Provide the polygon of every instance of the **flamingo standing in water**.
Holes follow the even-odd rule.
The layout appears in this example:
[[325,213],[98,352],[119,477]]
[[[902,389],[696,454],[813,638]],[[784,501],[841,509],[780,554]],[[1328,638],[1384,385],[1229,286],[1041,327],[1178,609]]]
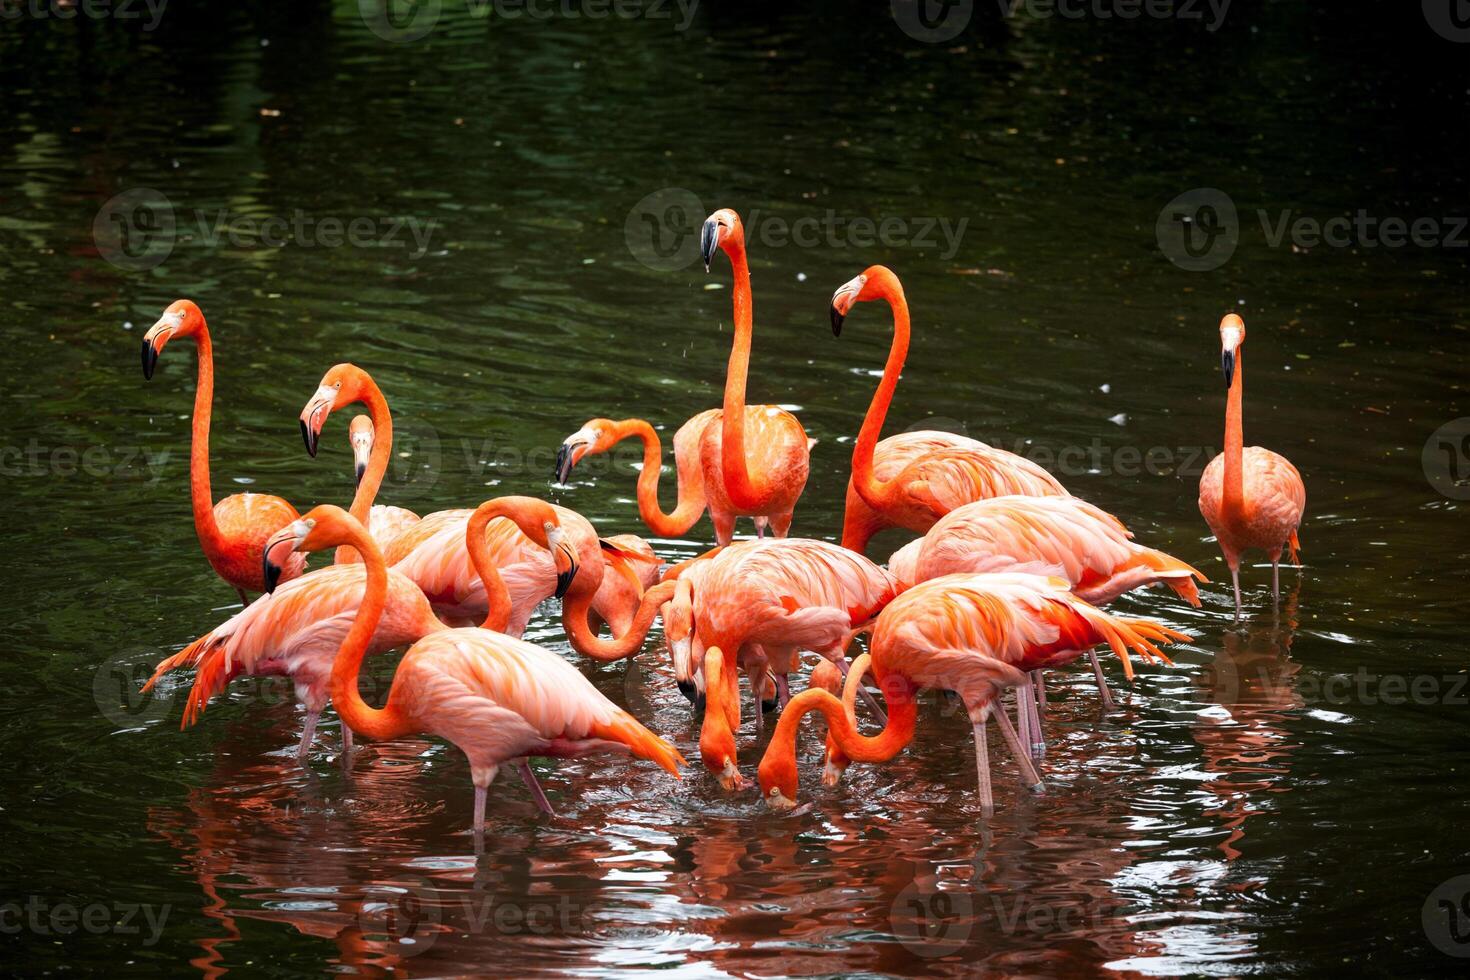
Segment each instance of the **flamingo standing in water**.
[[1273,599],[1279,602],[1279,562],[1282,551],[1289,547],[1292,564],[1300,563],[1298,532],[1305,508],[1306,492],[1300,473],[1284,456],[1258,446],[1243,447],[1242,409],[1243,363],[1240,350],[1245,337],[1245,324],[1238,315],[1228,314],[1220,324],[1223,375],[1228,389],[1224,452],[1211,460],[1200,480],[1199,509],[1215,535],[1231,573],[1234,589],[1236,623],[1240,621],[1242,608],[1239,579],[1240,556],[1247,549],[1265,550],[1273,567]]
[[701,440],[700,455],[708,504],[719,545],[732,541],[734,514],[755,516],[758,534],[768,522],[777,539],[787,536],[795,507],[808,478],[811,444],[797,418],[775,405],[746,406],[746,388],[753,331],[752,298],[743,227],[739,216],[731,209],[720,209],[707,218],[701,233],[701,252],[707,271],[717,248],[724,251],[732,264],[734,337],[728,367],[720,425],[706,424]]
[[[332,661],[362,601],[367,576],[361,563],[344,563],[311,572],[277,586],[269,577],[263,580],[269,593],[159,665],[142,690],[150,690],[166,672],[193,666],[196,678],[186,703],[182,727],[194,725],[209,700],[238,676],[284,675],[292,680],[296,696],[306,709],[306,720],[297,756],[305,761],[313,741],[317,722],[327,704]],[[508,497],[485,502],[468,520],[467,547],[479,553],[476,563],[490,586],[485,628],[503,630],[512,613],[509,597],[486,550],[484,526],[501,516],[522,530],[549,535],[553,560],[569,584],[577,568],[553,513],[531,498]],[[368,652],[381,653],[449,627],[437,618],[419,587],[399,572],[388,571],[384,609],[368,645]],[[350,729],[344,728],[344,755],[351,755]],[[544,522],[553,521],[553,530],[545,531]],[[285,566],[285,556],[274,568]]]
[[[963,700],[973,726],[982,812],[993,813],[986,730],[992,714],[1019,765],[1024,782],[1039,792],[1042,783],[1004,710],[993,710],[1004,688],[1018,685],[1030,670],[1071,662],[1092,646],[1107,642],[1125,662],[1130,648],[1146,658],[1166,659],[1154,644],[1189,638],[1185,635],[1147,620],[1114,617],[1072,595],[1065,580],[1013,573],[945,576],[914,587],[893,600],[877,618],[870,650],[853,661],[843,701],[825,690],[810,688],[793,698],[781,718],[758,770],[762,797],[776,810],[795,806],[798,780],[795,739],[804,713],[821,711],[843,755],[857,762],[887,762],[914,738],[918,692],[924,689],[952,690]],[[852,719],[852,692],[870,666],[888,703],[888,720],[881,734],[870,737],[860,736]]]
[[967,438],[936,431],[911,432],[878,441],[905,361],[910,339],[910,317],[902,286],[894,272],[877,264],[835,291],[830,311],[833,334],[838,336],[854,302],[884,299],[891,305],[895,330],[884,373],[868,409],[854,449],[843,531],[843,545],[861,553],[874,532],[893,525],[923,533],[950,510],[976,499],[1011,494],[1034,496],[1068,495],[1060,483],[1040,466],[1018,455]]
[[[273,533],[299,516],[294,506],[278,496],[252,493],[234,494],[213,503],[210,480],[209,439],[214,381],[212,342],[205,318],[196,303],[181,298],[168,306],[158,321],[146,333],[142,342],[142,368],[145,379],[152,378],[158,359],[167,344],[175,338],[194,338],[197,351],[197,382],[193,414],[190,465],[191,502],[196,531],[204,553],[216,573],[237,591],[243,604],[250,603],[246,591],[262,592],[261,556],[264,543]],[[283,581],[299,576],[305,568],[304,556],[296,556],[282,571]]]
[[[416,642],[401,659],[383,708],[371,708],[358,691],[358,672],[386,606],[389,572],[377,547],[362,525],[340,508],[325,504],[314,509],[273,538],[273,546],[289,545],[295,551],[316,551],[347,544],[365,556],[366,592],[332,665],[331,698],[345,724],[370,739],[385,740],[423,733],[444,738],[466,753],[475,790],[473,828],[477,838],[483,831],[487,790],[503,764],[515,762],[525,778],[531,771],[524,761],[531,755],[571,758],[606,752],[629,753],[656,763],[678,778],[680,753],[606,698],[575,668],[548,650],[484,628],[443,630]],[[549,505],[531,500],[540,512],[541,524],[523,529],[537,545],[570,559],[571,552],[556,533],[558,516]],[[527,780],[540,807],[551,814],[551,809],[533,776]]]
[[[710,409],[696,415],[679,428],[673,438],[675,467],[677,478],[677,502],[673,512],[665,513],[657,498],[662,466],[662,443],[652,425],[641,419],[612,420],[600,418],[592,419],[565,440],[556,456],[554,481],[565,485],[573,468],[585,457],[608,452],[624,439],[637,438],[643,443],[644,456],[636,487],[639,516],[653,533],[664,538],[680,538],[697,523],[707,506],[700,449],[706,427],[721,416],[720,409]],[[723,512],[712,518],[716,525],[733,528],[735,514]]]
[[[764,677],[763,665],[752,663],[751,643],[780,650],[812,650],[846,669],[845,651],[854,630],[869,621],[893,599],[898,585],[886,571],[854,552],[826,542],[804,539],[744,541],[726,548],[705,563],[692,587],[695,632],[692,658],[705,669],[706,708],[700,743],[702,759],[727,790],[746,785],[737,768],[734,732],[739,729],[740,713],[736,670],[744,657],[748,673],[758,681]],[[708,672],[711,663],[719,664],[714,674]]]

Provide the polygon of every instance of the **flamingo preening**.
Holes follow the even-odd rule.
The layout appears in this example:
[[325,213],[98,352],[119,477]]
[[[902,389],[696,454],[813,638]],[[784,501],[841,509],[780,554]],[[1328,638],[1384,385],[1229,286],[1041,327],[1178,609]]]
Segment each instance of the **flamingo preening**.
[[1285,457],[1259,446],[1243,447],[1242,406],[1244,321],[1236,314],[1226,314],[1220,325],[1223,374],[1228,391],[1223,452],[1210,462],[1200,480],[1199,509],[1216,537],[1233,579],[1236,623],[1240,621],[1242,608],[1239,579],[1240,554],[1247,549],[1262,549],[1271,560],[1273,572],[1273,599],[1279,601],[1279,562],[1282,551],[1289,548],[1292,564],[1300,562],[1298,532],[1305,508],[1306,492],[1300,473]]
[[[570,758],[608,752],[627,753],[655,762],[676,777],[683,760],[677,751],[600,693],[579,671],[550,651],[485,628],[445,629],[416,642],[400,660],[383,708],[368,707],[358,689],[358,673],[386,606],[389,572],[376,545],[361,524],[340,508],[323,504],[289,526],[275,541],[298,551],[315,551],[348,544],[364,556],[366,591],[332,664],[330,696],[345,724],[364,736],[379,741],[423,733],[445,738],[466,754],[475,791],[473,829],[477,837],[483,832],[487,790],[503,764],[516,763],[544,812],[551,809],[525,762],[529,755]],[[567,546],[556,537],[557,515],[540,501],[541,523],[523,529],[539,547],[561,553]]]
[[[332,661],[362,601],[367,579],[362,563],[343,563],[310,572],[278,586],[269,576],[263,579],[268,594],[159,665],[143,690],[150,690],[166,672],[192,666],[196,676],[186,704],[182,727],[194,725],[209,700],[238,676],[284,675],[292,681],[297,698],[306,708],[306,722],[297,755],[304,760],[309,752],[319,716],[327,704]],[[533,498],[504,497],[485,502],[467,519],[466,545],[485,580],[482,590],[489,594],[485,628],[502,630],[513,614],[509,596],[486,545],[485,524],[502,517],[525,534],[548,538],[547,551],[568,586],[576,573],[575,559],[563,540],[558,515]],[[414,581],[391,568],[386,579],[383,611],[365,649],[377,654],[411,642],[448,627],[435,616],[427,599]],[[266,567],[273,576],[294,552],[287,550]],[[265,545],[263,560],[287,531],[283,529]],[[350,731],[344,729],[345,750],[350,753]]]
[[1112,616],[1076,598],[1061,579],[1015,573],[946,576],[920,584],[898,596],[880,613],[875,624],[870,652],[857,657],[848,674],[849,690],[870,666],[889,707],[887,723],[877,736],[859,735],[851,716],[851,706],[825,690],[812,687],[793,698],[782,715],[758,770],[762,796],[772,808],[789,809],[796,803],[798,777],[794,744],[803,714],[819,710],[827,721],[829,732],[846,758],[859,762],[888,762],[914,738],[918,693],[925,689],[953,690],[963,700],[973,727],[982,812],[994,812],[987,746],[987,721],[993,715],[1027,785],[1040,791],[1042,783],[1004,710],[993,711],[1004,688],[1019,685],[1029,671],[1070,662],[1099,643],[1108,643],[1126,663],[1129,648],[1146,658],[1164,657],[1154,644],[1189,638],[1185,635],[1150,621]]
[[718,543],[727,545],[733,538],[733,515],[755,516],[758,532],[768,523],[777,538],[787,536],[795,507],[809,475],[810,442],[801,424],[792,414],[774,405],[747,406],[746,391],[753,331],[752,297],[743,226],[734,210],[720,209],[708,217],[701,230],[701,256],[708,271],[717,248],[723,251],[731,261],[734,283],[732,291],[734,334],[719,425],[707,424],[701,437],[700,452],[706,496]]
[[879,442],[882,428],[905,362],[910,338],[910,316],[902,286],[894,272],[877,264],[838,289],[833,295],[830,316],[833,333],[838,336],[854,303],[884,299],[893,312],[894,335],[881,380],[868,409],[854,448],[842,539],[844,546],[862,552],[873,533],[897,525],[923,534],[948,512],[975,499],[1012,494],[1036,496],[1068,495],[1060,483],[1040,466],[1025,458],[964,437],[937,431],[908,432]]
[[[173,338],[193,338],[197,348],[197,381],[192,422],[190,462],[190,492],[195,528],[203,550],[214,571],[237,591],[242,602],[248,605],[247,591],[262,592],[261,557],[264,543],[275,531],[299,517],[292,504],[277,496],[253,493],[233,494],[213,503],[210,479],[209,440],[214,382],[212,342],[205,318],[196,303],[181,298],[168,306],[159,319],[146,333],[142,342],[142,368],[145,379],[151,379],[162,351]],[[304,556],[295,556],[282,571],[283,581],[299,576],[305,568]]]

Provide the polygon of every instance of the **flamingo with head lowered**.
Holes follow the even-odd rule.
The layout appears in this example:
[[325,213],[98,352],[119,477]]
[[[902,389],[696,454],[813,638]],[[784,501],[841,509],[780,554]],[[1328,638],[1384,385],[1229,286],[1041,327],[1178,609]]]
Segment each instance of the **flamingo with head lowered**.
[[[917,694],[924,689],[951,690],[962,698],[972,723],[982,812],[989,815],[994,809],[988,757],[987,722],[993,716],[1017,762],[1025,784],[1040,792],[1042,783],[1004,710],[994,710],[1004,689],[1018,685],[1029,671],[1070,662],[1099,643],[1108,643],[1126,663],[1129,648],[1146,657],[1163,656],[1154,643],[1188,639],[1186,635],[1147,620],[1110,616],[1075,597],[1063,580],[1019,573],[946,576],[920,584],[894,599],[876,619],[870,651],[853,662],[842,701],[823,689],[810,688],[791,700],[758,768],[762,797],[776,810],[794,807],[797,795],[796,738],[803,714],[821,711],[842,758],[865,763],[889,761],[913,740],[917,715]],[[852,700],[862,674],[871,667],[888,704],[887,724],[877,736],[859,735],[852,718]]]
[[[370,739],[383,740],[418,734],[436,735],[459,747],[468,759],[474,791],[473,830],[478,837],[483,831],[487,790],[503,764],[516,763],[525,777],[528,756],[574,758],[608,752],[633,755],[656,763],[677,777],[682,758],[675,749],[605,697],[574,667],[550,651],[485,628],[445,629],[416,642],[400,660],[383,708],[369,707],[358,690],[358,673],[385,609],[390,574],[377,547],[362,525],[340,508],[326,505],[315,508],[274,537],[265,561],[276,563],[284,552],[316,551],[347,544],[363,554],[367,589],[332,664],[331,698],[345,724]],[[525,528],[539,546],[571,556],[557,534],[557,515],[549,505],[534,501],[541,524]],[[533,778],[527,781],[543,811],[551,808]]]
[[905,361],[910,340],[910,316],[901,283],[890,269],[877,264],[838,289],[832,299],[830,315],[833,334],[840,337],[845,319],[856,302],[887,300],[893,312],[894,335],[883,376],[865,416],[854,450],[843,531],[843,546],[862,552],[871,536],[885,527],[899,526],[924,534],[942,516],[964,503],[987,497],[1014,494],[1034,496],[1068,495],[1060,483],[1040,466],[1025,458],[964,437],[937,431],[909,432],[878,441]]
[[[145,379],[151,379],[161,353],[172,339],[193,338],[197,351],[197,382],[192,420],[192,438],[190,458],[190,487],[194,523],[203,551],[216,573],[236,590],[242,602],[248,604],[247,591],[262,592],[261,556],[264,543],[275,531],[299,517],[295,508],[284,499],[273,495],[249,493],[230,495],[215,503],[212,499],[209,457],[209,440],[214,382],[212,342],[205,318],[196,303],[181,298],[168,306],[158,321],[146,333],[142,342],[142,368]],[[304,556],[297,556],[282,570],[283,580],[299,576],[305,568]]]
[[1244,447],[1242,422],[1244,321],[1236,314],[1228,314],[1220,324],[1223,375],[1228,391],[1226,412],[1224,452],[1213,459],[1200,478],[1199,509],[1215,535],[1233,579],[1236,623],[1240,620],[1242,608],[1239,578],[1240,555],[1247,549],[1260,549],[1271,559],[1273,574],[1273,599],[1279,601],[1279,562],[1282,552],[1289,547],[1292,564],[1299,563],[1298,531],[1304,514],[1306,493],[1300,473],[1284,456],[1258,446]]

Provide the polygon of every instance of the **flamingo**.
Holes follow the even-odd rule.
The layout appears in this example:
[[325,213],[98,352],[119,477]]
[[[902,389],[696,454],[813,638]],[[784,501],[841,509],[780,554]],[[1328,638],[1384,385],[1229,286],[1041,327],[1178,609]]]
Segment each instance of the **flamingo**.
[[[693,654],[695,626],[694,586],[704,565],[701,557],[693,562],[687,562],[672,572],[675,587],[673,595],[661,608],[665,642],[669,650],[677,685],[681,693],[700,711],[705,709],[704,676]],[[795,667],[798,651],[789,647],[770,648],[762,644],[746,643],[738,657],[738,665],[750,678],[753,695],[761,700],[761,712],[768,711],[787,702],[787,675]],[[760,726],[762,714],[758,712],[757,719]]]
[[[205,318],[196,303],[182,298],[169,305],[158,320],[146,333],[142,342],[142,368],[145,379],[151,379],[160,356],[166,345],[175,338],[193,337],[197,351],[197,381],[192,423],[192,438],[190,458],[190,490],[195,528],[204,553],[214,571],[236,590],[243,604],[249,605],[247,591],[262,592],[261,556],[264,543],[273,533],[299,516],[294,506],[279,496],[252,493],[234,494],[213,503],[210,481],[209,443],[214,373],[211,339]],[[282,571],[283,581],[295,578],[305,570],[304,556],[296,556]]]
[[[696,524],[708,505],[699,449],[707,426],[721,415],[720,409],[710,409],[695,415],[677,430],[673,438],[675,467],[677,476],[677,503],[672,513],[665,513],[658,502],[658,488],[662,467],[662,443],[650,422],[636,418],[617,421],[601,418],[591,419],[563,442],[556,456],[554,482],[565,485],[573,468],[585,457],[608,452],[624,439],[637,438],[643,443],[644,454],[636,489],[640,517],[654,534],[667,538],[680,538]],[[717,526],[733,527],[735,514],[723,512],[711,518]]]
[[[196,676],[186,704],[182,728],[193,726],[209,700],[238,676],[284,675],[291,679],[298,700],[306,707],[306,719],[297,757],[306,760],[320,715],[327,703],[332,660],[361,603],[367,579],[362,563],[346,563],[319,569],[278,585],[268,576],[263,579],[268,593],[220,626],[160,663],[142,690],[150,690],[167,672],[184,667],[195,667]],[[500,629],[511,617],[510,601],[486,548],[484,526],[499,516],[526,532],[542,533],[544,520],[553,522],[554,561],[568,584],[576,572],[575,560],[562,544],[556,515],[531,498],[505,497],[483,503],[468,520],[467,547],[479,553],[476,565],[484,573],[492,598],[484,627]],[[421,589],[403,574],[390,570],[387,580],[384,610],[368,643],[368,652],[383,652],[449,628],[435,616]],[[351,755],[350,729],[344,729],[344,758]],[[285,567],[285,560],[269,569]]]
[[833,295],[830,314],[833,333],[837,337],[855,301],[887,300],[893,312],[894,334],[884,373],[865,416],[854,450],[844,519],[843,546],[862,552],[874,532],[894,525],[923,533],[950,510],[976,499],[1011,494],[1034,496],[1067,496],[1065,488],[1043,468],[1021,456],[963,437],[936,431],[909,432],[878,442],[907,354],[910,334],[909,312],[901,283],[890,269],[876,264],[838,289]]
[[925,689],[953,690],[962,698],[972,723],[982,812],[994,813],[987,745],[987,720],[993,715],[1027,785],[1040,792],[1042,784],[1005,711],[993,711],[1003,688],[1019,685],[1028,671],[1069,662],[1091,647],[1107,642],[1123,660],[1131,677],[1127,651],[1167,660],[1154,644],[1190,638],[1185,634],[1146,620],[1115,617],[1073,596],[1064,580],[1020,573],[951,575],[924,582],[898,596],[877,617],[870,652],[857,657],[848,673],[848,689],[856,688],[863,673],[871,668],[888,703],[888,721],[880,734],[870,737],[860,736],[850,716],[852,695],[845,691],[846,703],[825,690],[810,688],[793,698],[781,718],[759,767],[758,779],[763,799],[775,810],[795,807],[798,781],[795,740],[803,714],[821,711],[842,753],[856,762],[887,762],[914,738],[918,692]]
[[725,252],[731,262],[734,280],[733,297],[734,334],[719,425],[706,424],[701,438],[700,455],[709,509],[719,545],[729,544],[733,537],[733,514],[755,516],[758,534],[768,523],[777,539],[787,536],[795,507],[808,479],[811,443],[799,421],[790,413],[774,405],[746,406],[745,396],[753,329],[751,286],[742,222],[734,210],[720,209],[707,218],[701,233],[701,255],[708,271],[717,247]]
[[[376,383],[366,371],[350,363],[340,363],[329,369],[301,412],[300,426],[307,453],[315,458],[319,449],[321,432],[331,412],[355,404],[365,405],[368,415],[363,424],[355,417],[349,427],[349,440],[353,450],[356,476],[356,488],[349,512],[371,530],[380,548],[386,548],[395,536],[418,523],[419,517],[410,510],[377,506],[375,500],[390,463],[393,438],[392,417],[385,397]],[[340,548],[333,559],[339,564],[361,560],[352,549]]]
[[[375,541],[382,547],[398,535],[419,522],[421,518],[415,512],[399,506],[374,504],[370,507],[366,524]],[[349,441],[354,457],[355,476],[359,491],[366,474],[371,466],[377,443],[375,427],[369,415],[355,415],[349,426]],[[362,560],[355,552],[345,549],[347,553],[344,560],[354,562]]]
[[1240,349],[1245,337],[1245,323],[1237,314],[1226,314],[1221,323],[1222,367],[1228,392],[1224,451],[1210,462],[1200,480],[1199,509],[1216,537],[1233,579],[1236,623],[1241,619],[1239,568],[1241,553],[1248,549],[1265,550],[1273,565],[1273,600],[1279,602],[1279,560],[1283,549],[1289,548],[1291,562],[1298,565],[1300,548],[1298,533],[1305,507],[1306,493],[1299,471],[1283,456],[1258,446],[1243,448],[1242,414],[1243,366]]
[[[627,753],[656,763],[676,777],[683,757],[671,746],[610,701],[565,659],[534,645],[485,628],[450,629],[430,634],[410,647],[400,662],[383,708],[368,707],[358,689],[358,672],[386,606],[389,571],[375,542],[360,523],[339,507],[321,504],[272,539],[275,545],[290,545],[293,551],[316,551],[347,544],[364,556],[367,590],[331,667],[331,697],[344,723],[365,737],[382,741],[421,733],[442,737],[463,751],[470,765],[474,794],[473,830],[478,840],[483,831],[487,790],[502,765],[515,762],[524,778],[531,772],[525,761],[531,755],[572,758],[607,752]],[[523,529],[537,545],[570,560],[571,552],[558,533],[556,512],[543,502],[525,499],[527,511],[538,511],[542,524]],[[533,776],[527,780],[541,809],[552,811]]]
[[[854,630],[873,618],[897,593],[897,584],[888,573],[859,554],[826,542],[806,539],[744,541],[725,548],[701,567],[692,585],[695,631],[692,658],[705,668],[706,708],[700,743],[703,762],[727,790],[743,788],[745,781],[737,769],[734,733],[740,725],[736,669],[744,655],[748,672],[756,679],[765,674],[748,666],[755,655],[746,645],[812,650],[846,669],[845,651]],[[718,652],[719,673],[709,675],[710,651]]]

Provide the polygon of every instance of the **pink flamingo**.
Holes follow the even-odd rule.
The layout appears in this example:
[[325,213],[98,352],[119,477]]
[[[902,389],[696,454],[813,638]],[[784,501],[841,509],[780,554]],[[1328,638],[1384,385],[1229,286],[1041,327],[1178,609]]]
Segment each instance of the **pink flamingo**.
[[778,539],[787,536],[795,507],[808,479],[811,442],[796,417],[775,405],[747,406],[745,398],[753,331],[752,298],[743,227],[739,216],[731,209],[720,209],[707,218],[701,233],[701,252],[707,271],[717,248],[725,252],[731,262],[734,280],[733,299],[734,340],[728,367],[720,426],[707,424],[701,438],[700,453],[708,504],[718,543],[727,545],[733,538],[733,514],[754,516],[759,534],[767,522]]
[[[398,506],[373,503],[370,507],[366,524],[370,533],[381,548],[399,534],[418,523],[421,518],[415,512]],[[371,467],[377,444],[376,429],[369,415],[355,415],[349,426],[349,442],[353,453],[357,486],[360,491],[365,476]],[[345,560],[351,562],[361,561],[357,554],[348,550]]]
[[[473,829],[477,837],[483,832],[487,789],[504,763],[516,763],[525,777],[529,755],[571,758],[606,752],[627,753],[655,762],[678,778],[679,752],[601,694],[585,677],[563,659],[539,647],[484,628],[443,630],[416,642],[401,659],[383,708],[371,708],[358,692],[358,672],[386,606],[389,572],[377,547],[362,525],[341,509],[326,504],[313,509],[274,540],[300,552],[349,544],[365,557],[367,590],[333,663],[330,696],[345,724],[371,740],[388,740],[421,733],[439,736],[457,746],[467,757],[475,790]],[[538,501],[543,523],[524,529],[540,547],[569,555],[565,544],[552,535],[558,517],[550,507]],[[534,777],[527,781],[543,811],[552,812]]]
[[[886,571],[854,552],[826,542],[804,539],[743,541],[725,548],[704,564],[692,586],[695,632],[692,656],[705,670],[706,708],[701,735],[701,757],[727,790],[746,785],[737,768],[734,735],[739,726],[740,713],[736,672],[743,655],[752,678],[763,678],[764,670],[753,664],[747,645],[812,650],[846,668],[845,651],[854,629],[861,627],[894,598],[898,585]],[[722,664],[717,676],[707,673],[712,659]]]
[[888,704],[888,720],[880,735],[860,736],[851,718],[851,695],[845,691],[846,703],[825,690],[810,688],[793,698],[780,720],[758,770],[762,797],[776,810],[794,807],[797,795],[795,740],[804,713],[821,711],[842,753],[855,762],[884,762],[894,758],[914,737],[918,693],[925,689],[953,690],[963,700],[973,726],[982,812],[993,813],[986,729],[992,714],[1020,767],[1024,783],[1040,792],[1042,783],[1005,712],[993,710],[1003,689],[1019,684],[1028,671],[1070,662],[1095,645],[1107,642],[1127,664],[1127,649],[1166,660],[1153,643],[1189,639],[1183,634],[1146,620],[1114,617],[1073,596],[1063,580],[1016,573],[945,576],[920,584],[894,599],[876,619],[870,652],[858,656],[848,674],[848,688],[856,688],[863,673],[871,667]]
[[[197,351],[197,382],[193,414],[190,465],[191,501],[196,532],[207,559],[217,574],[236,590],[243,604],[249,604],[248,591],[262,592],[264,586],[261,577],[261,554],[264,543],[275,531],[299,517],[295,507],[279,496],[252,493],[234,494],[213,503],[210,480],[209,443],[214,377],[211,337],[203,314],[194,302],[181,298],[168,306],[158,321],[146,332],[142,342],[142,368],[145,379],[152,378],[158,359],[167,344],[175,338],[194,338]],[[305,558],[297,555],[283,571],[283,581],[299,576],[305,569]]]
[[885,527],[900,526],[923,534],[943,515],[963,504],[984,497],[1018,494],[1034,496],[1067,496],[1067,491],[1044,469],[1023,457],[948,433],[930,431],[910,432],[878,442],[906,358],[910,335],[909,312],[901,283],[891,270],[877,264],[838,289],[832,298],[831,321],[834,335],[840,336],[843,324],[854,303],[884,299],[893,312],[894,335],[884,373],[867,412],[854,449],[843,533],[843,546],[863,552],[871,535]]
[[1240,349],[1245,337],[1245,324],[1239,316],[1229,313],[1220,324],[1223,373],[1228,390],[1224,452],[1211,461],[1200,480],[1199,509],[1217,539],[1232,576],[1235,601],[1235,622],[1239,622],[1242,610],[1239,579],[1240,556],[1247,548],[1265,550],[1273,567],[1273,599],[1279,602],[1279,562],[1282,551],[1289,547],[1292,564],[1299,564],[1299,529],[1305,509],[1306,491],[1298,470],[1283,456],[1258,446],[1243,448],[1242,410],[1243,362]]
[[[164,674],[182,667],[195,667],[196,677],[184,710],[183,728],[194,724],[210,699],[237,677],[281,675],[291,678],[297,698],[306,707],[306,720],[297,756],[307,758],[321,713],[327,705],[332,661],[362,601],[367,578],[362,564],[341,564],[317,570],[277,586],[271,576],[286,565],[289,550],[276,562],[263,564],[268,594],[160,664],[142,690],[150,690]],[[487,609],[485,628],[500,629],[512,617],[509,600],[485,546],[483,528],[491,521],[502,517],[525,533],[548,539],[547,550],[569,584],[577,566],[562,538],[556,514],[531,498],[506,497],[488,501],[475,511],[468,522],[468,547],[479,552],[476,565],[485,575],[492,601]],[[383,652],[449,628],[436,617],[421,590],[403,574],[390,570],[385,588],[384,609],[366,649],[373,653]],[[350,730],[344,728],[344,755],[351,755]],[[271,539],[277,545],[292,524]],[[269,541],[262,561],[269,557]]]

